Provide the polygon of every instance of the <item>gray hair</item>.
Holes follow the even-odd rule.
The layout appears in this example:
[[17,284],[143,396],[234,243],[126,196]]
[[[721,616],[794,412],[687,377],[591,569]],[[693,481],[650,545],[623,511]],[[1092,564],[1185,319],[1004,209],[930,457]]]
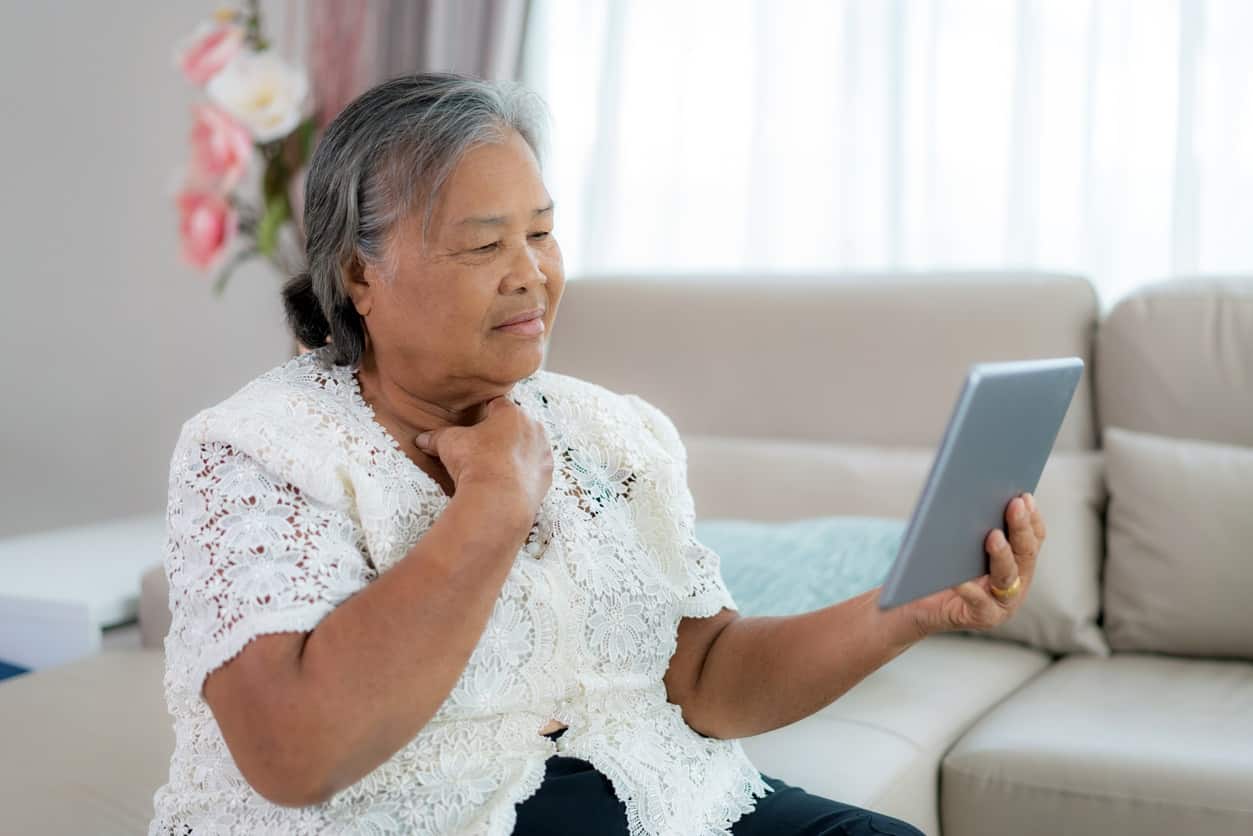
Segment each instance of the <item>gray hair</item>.
[[523,136],[542,166],[547,110],[541,97],[516,82],[484,80],[452,73],[420,73],[391,79],[363,93],[331,121],[316,148],[307,175],[303,219],[306,242],[306,271],[288,280],[282,291],[289,327],[302,344],[315,349],[330,341],[334,364],[358,364],[365,347],[365,327],[347,292],[347,277],[355,265],[379,266],[386,280],[394,280],[394,264],[388,260],[389,241],[398,222],[422,210],[421,240],[425,247],[440,190],[463,155],[477,145],[505,141],[512,130]]

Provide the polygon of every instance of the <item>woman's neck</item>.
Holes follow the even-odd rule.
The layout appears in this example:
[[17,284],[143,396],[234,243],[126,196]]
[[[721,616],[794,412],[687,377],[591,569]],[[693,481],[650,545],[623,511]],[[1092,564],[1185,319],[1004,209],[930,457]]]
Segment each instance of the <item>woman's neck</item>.
[[368,354],[363,357],[356,375],[361,396],[375,413],[376,419],[390,429],[394,428],[405,435],[409,445],[420,432],[450,426],[472,426],[482,420],[485,414],[485,403],[490,397],[464,397],[459,401],[446,398],[440,394],[428,395],[420,393],[412,382],[399,380],[380,369],[373,356]]

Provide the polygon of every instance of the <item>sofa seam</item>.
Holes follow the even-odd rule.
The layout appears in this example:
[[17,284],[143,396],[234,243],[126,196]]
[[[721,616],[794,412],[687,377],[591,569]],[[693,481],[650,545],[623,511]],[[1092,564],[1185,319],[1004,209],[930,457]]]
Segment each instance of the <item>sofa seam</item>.
[[987,783],[1047,790],[1058,794],[1098,800],[1109,799],[1158,806],[1168,806],[1209,812],[1253,814],[1253,808],[1222,807],[1143,796],[1135,796],[1109,792],[1099,793],[1062,787],[1040,782],[1030,782],[998,776],[982,776],[968,769],[943,760],[941,764],[941,779],[945,770],[951,770],[959,777],[972,779]]
[[920,752],[924,750],[923,745],[902,733],[872,721],[862,720],[854,718],[835,715],[831,718],[839,721],[885,733],[911,746],[915,752]]

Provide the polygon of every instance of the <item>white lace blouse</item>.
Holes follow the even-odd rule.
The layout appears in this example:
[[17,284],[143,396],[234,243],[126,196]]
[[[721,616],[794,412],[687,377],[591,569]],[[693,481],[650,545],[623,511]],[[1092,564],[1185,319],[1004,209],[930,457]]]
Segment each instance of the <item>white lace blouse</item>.
[[[205,678],[260,634],[312,630],[334,608],[400,561],[450,502],[438,484],[405,455],[360,395],[354,368],[331,364],[323,348],[274,368],[184,424],[171,461],[166,558],[173,622],[166,640],[165,696],[177,739],[167,782],[156,791],[150,834],[407,834],[504,836],[513,830],[517,805],[540,788],[547,758],[555,754],[586,759],[608,778],[626,807],[631,836],[723,836],[769,789],[736,740],[705,738],[687,725],[663,687],[680,617],[705,617],[735,605],[720,576],[718,557],[693,537],[694,505],[686,483],[686,453],[671,419],[644,399],[542,369],[516,384],[509,396],[529,415],[543,423],[552,446],[555,474],[525,545],[516,557],[481,637],[456,685],[427,726],[387,761],[322,804],[298,808],[274,805],[255,792],[239,772],[200,690]],[[556,741],[539,732],[554,717],[569,727]]]

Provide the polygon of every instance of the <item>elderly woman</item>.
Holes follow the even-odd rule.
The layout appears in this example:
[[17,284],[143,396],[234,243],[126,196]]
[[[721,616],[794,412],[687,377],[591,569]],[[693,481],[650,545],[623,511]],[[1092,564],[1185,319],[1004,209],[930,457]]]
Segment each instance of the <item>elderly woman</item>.
[[311,350],[262,375],[184,425],[171,462],[167,566],[172,614],[165,683],[177,739],[167,783],[156,792],[152,833],[624,834],[657,836],[918,833],[903,822],[813,795],[755,770],[737,741],[810,716],[919,639],[944,630],[993,627],[1012,615],[1029,589],[1044,524],[1030,496],[1016,497],[1007,506],[1008,536],[989,534],[990,575],[893,610],[879,611],[875,591],[805,615],[773,618],[740,618],[721,578],[717,556],[695,540],[683,445],[669,417],[642,398],[541,369],[544,345],[554,326],[564,281],[553,203],[540,174],[541,101],[517,85],[428,73],[395,79],[366,92],[333,121],[315,152],[306,186],[307,271],[284,289],[290,325]]

